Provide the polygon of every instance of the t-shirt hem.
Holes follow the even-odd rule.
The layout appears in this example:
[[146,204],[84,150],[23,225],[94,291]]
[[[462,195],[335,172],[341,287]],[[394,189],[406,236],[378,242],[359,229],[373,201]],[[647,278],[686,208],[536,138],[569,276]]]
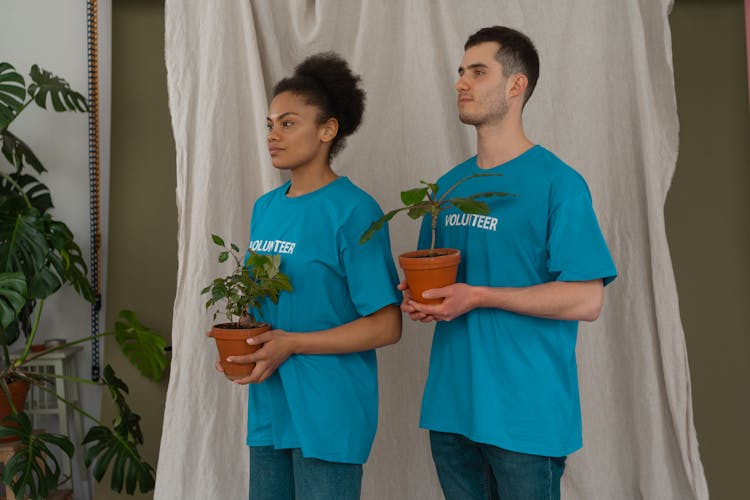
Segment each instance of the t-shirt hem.
[[493,437],[488,437],[443,426],[424,422],[420,422],[420,428],[434,431],[461,435],[475,442],[498,447],[509,451],[547,457],[561,457],[569,455],[582,448],[582,442],[580,442],[558,448],[549,448],[535,444],[520,443],[512,440]]
[[368,307],[357,311],[363,317],[368,316],[388,306],[393,305],[401,305],[401,299],[394,297],[386,300],[384,304],[379,306],[374,306]]
[[334,453],[330,454],[325,452],[305,450],[298,445],[276,445],[271,441],[246,439],[246,445],[252,447],[273,447],[277,450],[288,449],[300,449],[304,458],[313,458],[329,462],[353,464],[361,465],[367,462],[369,454],[363,458],[361,457],[345,457]]

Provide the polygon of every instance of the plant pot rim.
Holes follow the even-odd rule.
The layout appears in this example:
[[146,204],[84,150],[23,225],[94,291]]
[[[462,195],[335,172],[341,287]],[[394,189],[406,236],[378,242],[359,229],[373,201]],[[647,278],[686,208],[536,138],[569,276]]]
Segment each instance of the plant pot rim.
[[460,262],[461,254],[459,250],[450,248],[435,248],[432,252],[438,255],[429,256],[431,250],[421,250],[406,252],[399,255],[399,264],[404,269],[432,269],[455,266]]
[[240,328],[233,326],[227,326],[238,324],[233,322],[226,322],[212,325],[212,329],[231,330],[252,330],[260,328],[270,327],[270,324],[264,322],[246,323],[242,323]]
[[223,340],[243,340],[260,334],[271,329],[271,325],[267,323],[262,323],[255,323],[247,328],[227,328],[223,325],[229,325],[233,323],[224,323],[212,326],[210,336],[216,339]]

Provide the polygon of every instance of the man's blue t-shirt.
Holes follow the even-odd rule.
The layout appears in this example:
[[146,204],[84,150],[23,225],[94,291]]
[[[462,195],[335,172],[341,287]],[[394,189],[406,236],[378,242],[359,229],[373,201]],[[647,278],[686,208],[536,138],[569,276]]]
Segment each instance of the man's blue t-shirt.
[[[548,456],[564,456],[582,447],[581,417],[575,351],[578,322],[537,318],[491,308],[479,308],[448,322],[437,322],[431,352],[429,375],[424,392],[420,427],[438,431],[461,434],[475,441],[518,452]],[[516,158],[492,169],[479,169],[474,157],[455,167],[438,181],[440,195],[461,178],[478,173],[500,173],[503,177],[478,177],[462,183],[448,196],[465,197],[482,192],[509,192],[516,196],[481,199],[490,205],[491,213],[485,216],[463,214],[454,208],[441,214],[437,230],[436,247],[458,248],[463,254],[456,281],[478,286],[503,287],[525,287],[553,281],[582,281],[603,278],[606,285],[616,277],[616,270],[596,219],[587,185],[580,175],[543,147],[535,146]],[[429,217],[425,217],[420,235],[419,248],[430,247]]]
[[[400,303],[397,274],[392,259],[387,229],[378,232],[364,246],[357,243],[363,229],[383,214],[371,197],[343,176],[322,188],[299,197],[286,197],[289,182],[259,198],[255,204],[251,223],[249,248],[260,253],[281,254],[281,271],[289,276],[294,290],[281,294],[277,305],[267,302],[262,311],[262,320],[279,329],[299,333],[333,328],[373,313],[388,305]],[[303,455],[334,462],[365,463],[368,457],[377,427],[378,397],[376,358],[374,349],[357,353],[330,355],[291,355],[271,377],[262,383],[249,386],[247,444],[253,446],[274,446],[278,448],[301,448]]]

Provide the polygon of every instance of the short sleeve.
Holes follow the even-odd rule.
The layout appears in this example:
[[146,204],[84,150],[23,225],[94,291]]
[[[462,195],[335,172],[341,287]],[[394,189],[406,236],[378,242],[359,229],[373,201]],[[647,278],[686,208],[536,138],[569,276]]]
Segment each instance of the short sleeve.
[[562,202],[554,208],[550,216],[547,245],[548,257],[547,268],[557,281],[584,281],[602,278],[605,285],[613,281],[617,275],[614,263],[600,229],[592,204],[590,196],[587,189]]
[[374,200],[368,200],[369,203],[364,202],[357,205],[341,228],[340,237],[340,254],[351,299],[358,313],[362,316],[370,315],[388,305],[401,303],[400,293],[397,289],[398,277],[393,261],[387,223],[382,229],[375,232],[370,240],[363,244],[358,243],[363,229],[383,215]]

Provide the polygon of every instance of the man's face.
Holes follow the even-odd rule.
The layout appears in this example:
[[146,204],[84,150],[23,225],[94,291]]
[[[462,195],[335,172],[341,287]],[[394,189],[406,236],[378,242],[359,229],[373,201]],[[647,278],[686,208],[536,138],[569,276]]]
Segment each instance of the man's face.
[[459,77],[455,85],[458,95],[458,108],[460,120],[464,123],[477,126],[498,123],[502,121],[508,110],[506,91],[507,78],[503,76],[502,67],[495,57],[500,45],[495,42],[486,42],[471,47],[465,51],[459,70]]

